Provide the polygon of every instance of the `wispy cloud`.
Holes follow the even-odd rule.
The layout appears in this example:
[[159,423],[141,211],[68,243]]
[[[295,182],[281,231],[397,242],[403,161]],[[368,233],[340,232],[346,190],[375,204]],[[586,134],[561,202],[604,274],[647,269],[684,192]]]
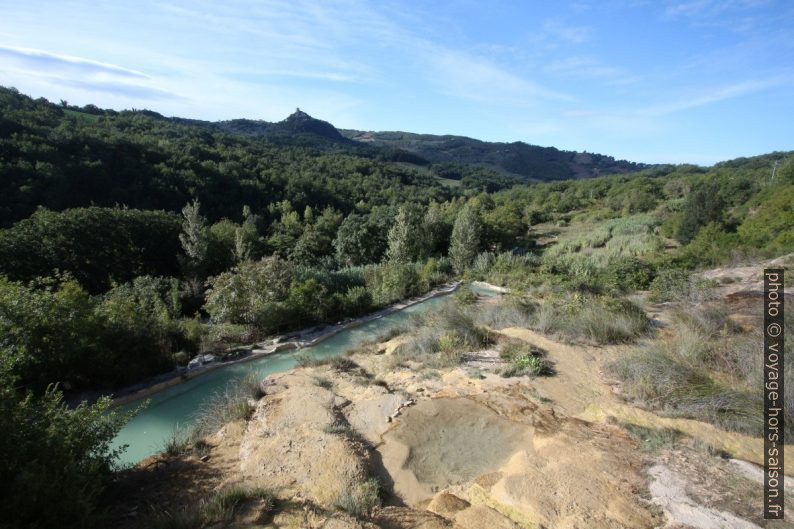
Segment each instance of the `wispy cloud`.
[[84,81],[72,79],[60,79],[59,84],[76,88],[96,93],[103,93],[126,97],[136,100],[170,100],[183,99],[183,97],[164,89],[140,85],[122,83],[111,81]]
[[665,12],[668,16],[675,17],[679,16],[692,17],[713,17],[727,12],[747,10],[762,7],[770,2],[767,0],[687,0],[683,1],[673,1],[667,5]]
[[152,78],[143,72],[117,65],[98,61],[87,58],[61,54],[35,49],[0,45],[0,72],[39,78],[52,85],[77,88],[95,93],[104,93],[138,99],[154,100],[177,99],[178,95],[157,86]]
[[667,4],[664,10],[664,14],[667,18],[687,20],[695,26],[719,27],[737,32],[748,33],[755,32],[765,25],[767,15],[760,10],[769,4],[771,0],[674,0]]
[[149,79],[147,75],[141,72],[116,65],[92,60],[86,58],[63,55],[35,49],[0,45],[0,59],[9,62],[14,62],[23,67],[34,69],[41,71],[58,72],[63,74],[80,75],[101,75],[131,79]]
[[533,30],[527,40],[531,46],[539,50],[549,51],[572,46],[580,46],[591,40],[594,34],[594,30],[591,26],[571,24],[562,18],[549,18],[542,22],[539,28]]
[[672,101],[644,108],[637,113],[647,116],[654,117],[663,116],[695,108],[704,106],[766,90],[781,85],[790,80],[783,77],[749,80],[734,83]]
[[640,81],[640,76],[632,74],[623,68],[608,65],[591,56],[573,56],[564,59],[551,62],[544,67],[544,71],[564,77],[603,81],[608,84],[621,85],[626,85]]
[[490,104],[513,106],[537,106],[547,102],[571,102],[576,99],[565,93],[547,88],[537,83],[506,71],[489,61],[472,55],[429,45],[427,55],[431,65],[431,77],[435,77],[438,89],[449,94],[468,99]]
[[581,26],[568,24],[558,19],[548,19],[543,26],[543,31],[547,36],[559,41],[577,44],[582,44],[588,41],[593,33],[593,29],[587,26]]

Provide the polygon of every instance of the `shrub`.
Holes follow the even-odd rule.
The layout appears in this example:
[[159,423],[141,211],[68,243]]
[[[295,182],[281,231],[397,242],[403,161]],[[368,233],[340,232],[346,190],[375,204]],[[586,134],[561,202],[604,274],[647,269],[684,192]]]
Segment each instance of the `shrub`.
[[256,489],[234,486],[219,491],[207,501],[203,503],[201,510],[204,521],[208,524],[233,520],[235,512],[243,502],[253,500],[259,500],[264,503],[263,510],[266,512],[272,509],[274,502],[273,496],[266,490],[255,488]]
[[612,344],[632,341],[648,330],[648,320],[643,310],[633,303],[622,299],[575,294],[561,297],[554,297],[543,302],[536,312],[532,328],[541,332],[555,334],[568,341],[587,341],[598,344]]
[[656,274],[656,269],[652,264],[635,257],[623,257],[612,261],[606,267],[603,273],[605,283],[609,286],[615,289],[624,291],[639,290],[643,290],[648,289]]
[[[202,438],[214,434],[228,422],[247,419],[253,410],[249,401],[257,396],[250,384],[238,383],[229,383],[224,391],[218,392],[210,396],[200,407],[195,415],[195,419],[191,427],[190,439]],[[256,392],[260,391],[257,384]]]
[[428,290],[449,280],[452,274],[452,267],[448,258],[442,257],[440,258],[430,258],[422,267],[420,273],[420,282],[424,290]]
[[[609,369],[624,382],[625,395],[649,407],[660,409],[670,414],[708,421],[725,428],[755,435],[762,431],[762,384],[763,363],[756,353],[760,337],[755,333],[745,333],[733,323],[724,310],[705,307],[701,309],[683,309],[674,314],[673,325],[674,336],[669,340],[658,343],[646,343],[628,356],[612,364]],[[789,426],[790,412],[786,411],[786,431],[794,430]],[[794,356],[792,347],[786,347],[785,357]],[[786,321],[787,329],[791,326],[791,321]],[[787,392],[783,399],[792,398]]]
[[589,340],[598,344],[612,344],[629,342],[636,338],[648,329],[648,320],[643,310],[636,305],[628,301],[619,303],[612,307],[589,306],[580,313],[578,325],[574,325],[574,336],[579,333],[584,334]]
[[355,286],[350,288],[345,292],[342,311],[344,314],[357,315],[366,313],[372,306],[373,302],[372,297],[365,287],[361,286]]
[[344,491],[340,495],[335,502],[336,506],[354,516],[359,517],[369,515],[372,511],[380,502],[379,494],[380,486],[378,482],[375,478],[370,478],[362,482],[354,482]]
[[678,301],[688,300],[691,301],[701,301],[707,299],[712,295],[711,290],[715,283],[691,275],[686,271],[678,269],[667,269],[660,271],[650,285],[650,291],[649,300],[655,302]]
[[288,294],[294,271],[291,264],[277,257],[270,257],[257,261],[247,261],[240,264],[232,270],[221,274],[209,280],[205,308],[214,322],[249,323],[260,322],[264,308],[285,300]]
[[539,260],[534,255],[517,255],[511,252],[504,252],[495,256],[492,265],[485,275],[485,279],[492,283],[500,285],[507,285],[514,289],[520,289],[528,285],[538,268]]
[[[763,250],[766,254],[777,255],[794,251],[794,205],[794,185],[787,185],[767,188],[755,198],[754,202],[758,204],[758,208],[746,217],[738,229],[739,236],[744,243]],[[790,158],[788,164],[790,168],[794,163]]]
[[436,312],[424,314],[418,321],[410,339],[398,347],[396,351],[396,358],[421,357],[426,362],[437,368],[447,367],[458,364],[463,360],[463,353],[474,350],[478,350],[493,342],[488,332],[478,326],[471,315],[463,309],[453,304],[448,304]]
[[382,306],[395,302],[420,293],[420,280],[416,265],[411,263],[388,262],[378,265],[371,265],[364,268],[364,275],[366,286],[372,297],[375,305]]
[[184,337],[185,343],[190,352],[198,352],[205,335],[205,329],[198,317],[187,319],[183,319],[178,322],[178,325],[183,337]]
[[165,511],[157,513],[145,522],[145,526],[154,529],[198,529],[219,524],[225,526],[234,520],[242,505],[248,502],[254,501],[258,502],[258,511],[257,522],[262,522],[275,506],[275,498],[271,493],[263,489],[232,486],[216,492],[213,496],[202,500],[196,505],[185,507],[175,511]]
[[627,395],[648,407],[661,409],[673,415],[708,421],[729,429],[755,434],[761,433],[763,420],[761,402],[751,394],[733,389],[715,381],[704,371],[703,366],[690,367],[683,359],[678,359],[674,352],[648,344],[632,355],[613,364],[610,370],[624,382]]
[[111,449],[111,443],[128,417],[110,410],[110,399],[103,398],[93,405],[82,404],[70,410],[63,401],[61,392],[53,385],[40,396],[17,390],[18,378],[12,373],[14,358],[10,351],[1,351],[0,356],[0,425],[4,434],[0,438],[0,453],[4,454],[0,468],[0,519],[7,528],[48,527],[80,528],[91,526],[100,513],[97,502],[110,479],[117,457],[123,449]]
[[649,428],[631,423],[622,423],[621,426],[625,430],[640,443],[640,447],[643,452],[656,453],[663,449],[674,447],[684,435],[678,430],[667,428]]
[[539,349],[526,344],[511,343],[505,346],[500,352],[500,356],[510,362],[510,366],[502,371],[501,376],[506,377],[529,376],[550,376],[554,374],[553,366],[544,358],[545,352]]
[[346,356],[335,356],[330,359],[330,366],[335,370],[339,372],[349,372],[359,367],[358,364],[348,357]]
[[333,387],[333,382],[329,379],[325,377],[315,377],[314,380],[315,385],[322,388],[327,389],[332,389]]
[[453,295],[454,302],[462,306],[467,306],[474,305],[477,301],[477,295],[467,286],[463,286],[456,291]]
[[14,370],[26,387],[42,392],[50,382],[61,382],[65,389],[103,388],[122,385],[168,369],[173,366],[171,355],[180,341],[178,328],[172,321],[168,305],[158,287],[166,283],[154,278],[139,278],[132,284],[118,285],[104,295],[92,297],[71,277],[62,276],[53,278],[43,278],[27,285],[0,278],[0,347],[13,348],[20,352]]
[[681,221],[675,237],[682,243],[687,243],[695,237],[700,228],[712,222],[721,223],[725,205],[720,193],[720,187],[714,182],[703,184],[688,196],[683,209]]
[[478,308],[475,317],[478,324],[494,329],[503,329],[509,327],[518,327],[529,328],[532,324],[534,315],[537,307],[533,304],[516,296],[505,296],[497,303],[490,303]]

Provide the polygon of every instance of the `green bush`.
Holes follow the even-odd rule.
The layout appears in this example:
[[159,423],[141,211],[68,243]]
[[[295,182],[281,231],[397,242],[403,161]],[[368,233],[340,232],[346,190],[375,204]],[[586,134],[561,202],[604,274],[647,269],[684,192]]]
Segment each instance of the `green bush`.
[[715,284],[713,282],[694,276],[685,270],[675,269],[660,270],[650,286],[650,290],[649,301],[660,302],[690,300],[694,301],[708,299],[711,295],[711,289]]
[[636,257],[624,257],[613,261],[603,270],[604,280],[609,287],[622,291],[643,290],[648,289],[656,274],[656,268],[651,264]]
[[425,314],[417,319],[410,339],[398,347],[395,355],[401,358],[419,358],[433,367],[440,368],[459,364],[463,359],[463,352],[479,350],[492,343],[492,338],[488,331],[478,326],[470,312],[454,304],[448,304],[437,311]]
[[455,302],[459,305],[464,306],[468,306],[473,305],[477,302],[478,296],[471,289],[468,285],[465,285],[460,288],[453,294],[453,298]]
[[210,396],[200,407],[191,426],[188,436],[191,440],[200,439],[214,434],[225,424],[234,421],[247,419],[253,410],[249,401],[261,398],[261,391],[257,380],[253,378],[250,380],[228,384],[225,389]]
[[39,396],[17,390],[18,378],[13,374],[15,358],[9,350],[2,350],[0,356],[0,427],[4,433],[0,439],[0,451],[3,455],[0,465],[0,519],[8,529],[38,527],[83,528],[93,526],[100,514],[98,501],[112,474],[112,470],[121,449],[111,450],[111,442],[124,424],[126,417],[110,410],[110,400],[105,397],[93,405],[82,404],[74,409],[67,408],[58,389],[53,385]]
[[778,255],[794,251],[794,185],[790,184],[785,186],[767,188],[753,200],[756,209],[746,217],[738,229],[738,233],[743,243],[762,250],[769,255]]
[[214,322],[244,323],[252,324],[262,317],[263,309],[271,304],[281,302],[287,298],[294,273],[294,269],[291,264],[277,257],[271,257],[256,261],[247,261],[240,264],[232,270],[221,274],[209,280],[205,309]]
[[421,290],[420,275],[416,265],[412,263],[387,262],[377,265],[370,265],[364,268],[364,278],[368,289],[376,306],[383,306],[419,294]]
[[746,254],[750,249],[743,247],[741,237],[736,233],[726,233],[720,225],[712,222],[702,227],[694,238],[686,246],[681,249],[676,257],[678,263],[688,268],[695,268],[707,265],[716,265],[728,262],[742,249]]
[[175,511],[167,510],[157,513],[144,521],[143,526],[153,529],[199,529],[219,525],[225,526],[234,521],[239,512],[243,511],[243,505],[253,502],[257,513],[255,522],[260,523],[265,521],[275,507],[275,496],[265,489],[231,486],[216,492],[207,499],[203,499],[196,505],[187,506]]
[[477,323],[493,329],[502,329],[510,327],[519,327],[528,328],[532,325],[534,321],[533,317],[538,306],[517,296],[508,295],[498,301],[498,303],[490,303],[478,308],[474,315]]
[[696,235],[701,227],[713,222],[721,225],[726,206],[721,196],[719,184],[713,182],[705,182],[687,197],[683,208],[681,221],[676,234],[678,241],[685,244],[691,241]]
[[531,376],[550,376],[554,374],[554,369],[551,363],[544,358],[545,352],[528,344],[518,343],[509,343],[504,346],[500,352],[500,357],[510,362],[509,366],[501,372],[501,376],[506,377]]

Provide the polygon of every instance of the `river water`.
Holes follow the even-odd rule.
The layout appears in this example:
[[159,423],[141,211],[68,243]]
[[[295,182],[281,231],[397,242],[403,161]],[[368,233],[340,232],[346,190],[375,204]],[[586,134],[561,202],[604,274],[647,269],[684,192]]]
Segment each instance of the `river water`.
[[[346,329],[314,345],[298,350],[291,350],[277,353],[246,362],[231,364],[166,389],[148,397],[149,404],[124,427],[113,442],[113,448],[127,444],[127,448],[120,458],[120,464],[134,464],[146,457],[161,451],[166,441],[179,429],[189,427],[204,402],[217,392],[224,391],[228,384],[243,379],[252,373],[260,379],[270,374],[289,370],[297,364],[294,358],[296,351],[309,352],[319,359],[341,354],[368,340],[372,340],[387,331],[408,321],[412,316],[432,310],[449,301],[448,295],[440,295],[384,316]],[[476,292],[486,295],[494,295],[489,289],[471,287]],[[125,411],[138,407],[141,402],[133,402],[121,407]]]

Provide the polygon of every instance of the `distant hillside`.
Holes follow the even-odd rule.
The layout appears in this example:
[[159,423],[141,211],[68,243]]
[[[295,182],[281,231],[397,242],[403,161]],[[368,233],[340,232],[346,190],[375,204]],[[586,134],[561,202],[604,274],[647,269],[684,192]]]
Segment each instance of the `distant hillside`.
[[400,132],[364,132],[352,130],[341,130],[342,134],[355,141],[372,145],[400,149],[413,153],[432,163],[446,163],[482,166],[506,174],[528,179],[541,181],[596,177],[601,175],[632,172],[648,167],[648,165],[620,160],[605,155],[561,150],[551,147],[541,147],[520,142],[506,143],[493,143],[460,136],[419,134]]
[[562,150],[552,147],[544,147],[518,142],[509,143],[487,142],[462,136],[418,134],[403,132],[366,132],[354,130],[338,130],[330,123],[315,118],[299,109],[282,121],[273,123],[260,120],[239,119],[216,122],[174,119],[182,123],[203,126],[219,131],[256,137],[284,145],[297,145],[348,152],[359,155],[419,166],[433,166],[432,171],[435,176],[449,180],[461,180],[471,176],[479,168],[492,173],[488,178],[478,173],[477,181],[486,179],[498,188],[529,181],[546,181],[587,178],[638,171],[651,166],[645,164],[619,160],[607,155]]

